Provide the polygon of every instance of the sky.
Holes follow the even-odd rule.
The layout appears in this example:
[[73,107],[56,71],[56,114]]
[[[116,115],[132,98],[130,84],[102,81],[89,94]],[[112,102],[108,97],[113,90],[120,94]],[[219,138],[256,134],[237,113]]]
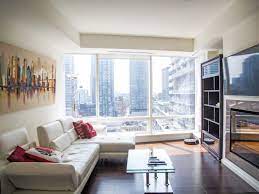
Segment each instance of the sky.
[[[127,59],[114,59],[114,87],[115,93],[129,93],[129,83],[130,79],[129,70],[129,60]],[[91,92],[90,85],[90,77],[91,71],[92,55],[74,55],[75,73],[78,77],[78,82],[79,86],[82,85],[89,93]],[[168,57],[153,57],[152,59],[153,81],[153,93],[161,93],[162,91],[162,69],[166,67],[170,64],[172,58]]]

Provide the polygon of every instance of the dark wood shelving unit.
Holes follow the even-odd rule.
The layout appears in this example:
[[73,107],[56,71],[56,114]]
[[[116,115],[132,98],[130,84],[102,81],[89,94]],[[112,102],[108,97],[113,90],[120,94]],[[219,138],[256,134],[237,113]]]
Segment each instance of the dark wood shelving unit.
[[223,137],[223,78],[222,55],[219,56],[203,63],[202,63],[201,67],[202,77],[201,75],[202,82],[201,80],[202,86],[201,90],[202,94],[202,120],[201,141],[203,146],[215,157],[220,161],[222,157]]

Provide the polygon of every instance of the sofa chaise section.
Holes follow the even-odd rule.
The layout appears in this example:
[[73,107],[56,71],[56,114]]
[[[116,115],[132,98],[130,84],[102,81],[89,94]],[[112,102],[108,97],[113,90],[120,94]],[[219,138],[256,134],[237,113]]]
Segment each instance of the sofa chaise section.
[[[80,144],[99,144],[100,146],[100,158],[126,158],[128,153],[129,148],[130,149],[135,149],[135,140],[134,136],[118,136],[120,137],[115,136],[103,135],[96,134],[98,135],[90,139],[78,139],[78,138],[72,143],[73,145]],[[74,119],[71,117],[65,117],[61,119],[59,119],[59,120],[65,132],[74,133],[73,124]]]

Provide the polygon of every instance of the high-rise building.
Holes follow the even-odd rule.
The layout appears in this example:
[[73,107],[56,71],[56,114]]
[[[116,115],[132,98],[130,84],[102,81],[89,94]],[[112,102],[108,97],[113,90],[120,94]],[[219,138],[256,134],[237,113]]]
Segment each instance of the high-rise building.
[[74,99],[77,88],[77,80],[72,78],[74,77],[72,75],[75,73],[74,60],[72,55],[65,55],[63,61],[64,66],[65,70],[65,97],[66,111],[66,115],[72,115],[73,113]]
[[80,106],[81,103],[82,104],[87,104],[88,96],[88,91],[87,90],[82,87],[84,86],[79,86],[79,88],[77,92],[77,97],[78,99],[77,100]]
[[139,59],[133,60],[131,58],[130,63],[130,114],[133,115],[147,115],[148,86],[148,61],[146,60],[137,60]]
[[96,104],[96,56],[94,55],[90,58],[92,58],[91,61],[91,69],[90,82],[91,92],[92,104]]
[[115,112],[114,93],[114,65],[112,59],[100,59],[99,62],[99,100],[100,106],[99,108],[100,112],[100,116],[115,116],[116,110]]
[[175,114],[194,116],[187,118],[183,118],[175,120],[178,123],[174,125],[180,127],[178,128],[184,129],[188,128],[189,129],[193,129],[194,127],[195,100],[195,68],[194,58],[188,57],[178,57],[173,59],[173,62],[169,70],[169,93],[172,111]]
[[169,68],[171,67],[166,67],[162,69],[162,99],[164,100],[168,100],[169,98]]

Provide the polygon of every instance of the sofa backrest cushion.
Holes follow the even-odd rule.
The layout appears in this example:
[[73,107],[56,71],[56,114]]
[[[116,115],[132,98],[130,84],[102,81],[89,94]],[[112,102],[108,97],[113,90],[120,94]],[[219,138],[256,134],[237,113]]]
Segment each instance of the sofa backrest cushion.
[[64,132],[68,132],[70,130],[74,128],[73,123],[74,119],[71,117],[66,117],[59,119],[59,120],[63,128]]
[[24,128],[21,128],[13,130],[0,134],[0,156],[2,159],[6,159],[6,156],[9,155],[10,152],[15,149],[17,145],[22,146],[28,144],[29,144],[29,139],[27,130]]
[[64,134],[63,128],[60,122],[59,121],[55,121],[50,123],[49,123],[38,127],[37,130],[38,137],[40,146],[47,147],[49,147],[51,141]]
[[71,142],[73,142],[77,140],[78,138],[78,136],[74,128],[72,129],[70,129],[67,133],[69,136],[71,140]]
[[66,133],[63,134],[55,139],[51,141],[49,146],[52,148],[61,152],[63,151],[71,145],[71,141],[69,135]]

